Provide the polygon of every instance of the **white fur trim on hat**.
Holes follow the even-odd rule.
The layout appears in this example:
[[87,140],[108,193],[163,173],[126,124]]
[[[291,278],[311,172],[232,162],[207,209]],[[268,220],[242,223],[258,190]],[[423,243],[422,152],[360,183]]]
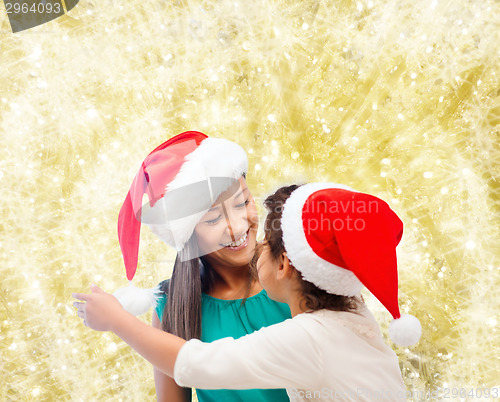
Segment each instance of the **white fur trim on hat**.
[[[166,187],[166,192],[215,177],[228,177],[237,180],[248,170],[248,162],[246,152],[237,143],[221,138],[205,138],[196,149],[185,157],[185,161],[176,176]],[[147,226],[163,241],[180,251],[191,236],[197,224],[211,206],[199,212],[181,219],[173,220],[160,224],[148,223],[155,220],[150,217],[158,210],[161,216],[168,216],[167,211],[162,211],[165,207],[162,197],[150,210]],[[212,205],[220,194],[212,194]]]
[[307,241],[304,231],[302,219],[302,211],[305,203],[309,196],[318,191],[331,188],[337,188],[346,190],[355,191],[351,188],[342,184],[330,183],[309,183],[301,186],[294,191],[285,203],[281,221],[284,245],[288,257],[296,269],[302,273],[304,279],[314,284],[329,293],[345,296],[354,296],[358,294],[363,286],[359,280],[351,271],[338,266],[327,261],[322,258],[315,253]]
[[246,153],[240,145],[226,139],[209,137],[202,141],[198,147],[192,152],[186,156],[185,161],[176,177],[167,186],[167,191],[185,186],[187,184],[203,180],[209,177],[230,177],[238,180],[248,169],[248,162]]

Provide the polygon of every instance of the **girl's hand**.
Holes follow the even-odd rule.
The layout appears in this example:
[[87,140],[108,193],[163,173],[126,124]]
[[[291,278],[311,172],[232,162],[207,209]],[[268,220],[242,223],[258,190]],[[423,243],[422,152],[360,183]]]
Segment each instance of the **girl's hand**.
[[86,303],[78,302],[74,302],[73,306],[78,308],[78,316],[83,319],[83,324],[95,330],[102,331],[108,331],[112,330],[113,323],[124,310],[122,306],[114,296],[105,292],[95,285],[91,285],[91,294],[75,293],[71,294],[75,299],[83,301]]

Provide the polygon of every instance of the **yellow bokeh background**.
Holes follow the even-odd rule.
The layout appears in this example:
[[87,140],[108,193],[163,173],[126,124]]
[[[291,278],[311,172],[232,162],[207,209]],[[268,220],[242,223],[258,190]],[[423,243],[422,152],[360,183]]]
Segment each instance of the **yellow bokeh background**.
[[[404,239],[398,248],[401,308],[419,317],[424,330],[420,343],[410,348],[395,347],[408,391],[430,392],[442,388],[451,398],[457,388],[468,392],[462,400],[478,400],[476,390],[500,386],[499,284],[500,40],[500,3],[493,0],[342,0],[166,1],[81,0],[71,12],[49,23],[13,35],[4,7],[0,4],[0,181],[2,196],[0,215],[0,400],[17,401],[133,401],[156,400],[151,366],[113,334],[93,332],[82,325],[72,306],[71,292],[87,292],[92,282],[111,292],[127,284],[116,232],[117,213],[143,158],[162,141],[185,130],[196,130],[235,141],[247,150],[249,158],[248,182],[257,202],[284,183],[328,180],[385,198],[405,223]],[[136,284],[150,288],[170,275],[174,253],[143,227]],[[364,293],[386,336],[390,316],[374,298]],[[140,318],[150,322],[151,312]]]

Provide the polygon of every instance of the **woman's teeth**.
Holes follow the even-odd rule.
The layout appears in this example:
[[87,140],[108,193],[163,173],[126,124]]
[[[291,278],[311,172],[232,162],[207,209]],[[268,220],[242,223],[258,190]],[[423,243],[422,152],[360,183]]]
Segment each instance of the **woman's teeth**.
[[232,242],[224,243],[221,244],[225,247],[237,247],[244,243],[246,241],[247,237],[247,231],[241,238],[236,241]]

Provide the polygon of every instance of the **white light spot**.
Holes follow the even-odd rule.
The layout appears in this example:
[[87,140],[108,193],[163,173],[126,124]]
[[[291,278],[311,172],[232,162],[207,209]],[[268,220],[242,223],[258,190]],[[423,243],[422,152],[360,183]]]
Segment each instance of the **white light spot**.
[[39,59],[42,53],[42,50],[40,46],[36,46],[32,54],[31,53],[31,57],[35,59],[35,60]]
[[118,348],[117,347],[116,343],[113,342],[111,343],[107,346],[106,351],[111,354],[116,352]]
[[476,243],[472,240],[470,240],[466,242],[465,247],[470,250],[474,249],[476,247]]
[[88,109],[86,113],[88,118],[94,118],[98,116],[98,111],[97,113],[96,109],[92,108],[90,109]]
[[267,117],[269,121],[272,121],[270,122],[275,123],[277,121],[275,116],[273,114],[269,114]]
[[423,178],[432,178],[433,176],[433,172],[431,172],[427,171],[429,172],[424,172],[423,176],[425,177]]

